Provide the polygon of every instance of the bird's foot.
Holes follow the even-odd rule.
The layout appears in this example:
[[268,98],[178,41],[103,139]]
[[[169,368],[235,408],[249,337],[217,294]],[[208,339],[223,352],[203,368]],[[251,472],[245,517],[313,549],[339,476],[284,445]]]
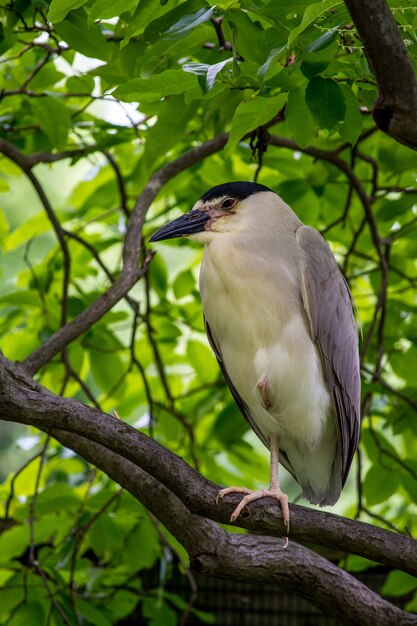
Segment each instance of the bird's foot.
[[[275,488],[271,489],[263,489],[256,491],[251,491],[250,489],[243,487],[236,487],[232,486],[221,490],[217,495],[216,502],[218,503],[220,499],[231,493],[241,493],[246,494],[231,515],[230,521],[233,522],[237,519],[244,507],[251,502],[264,497],[272,497],[280,502],[282,510],[284,523],[287,530],[287,535],[289,532],[289,523],[290,517],[288,501],[288,496],[279,489]],[[288,537],[286,537],[284,543],[284,549],[288,544]]]

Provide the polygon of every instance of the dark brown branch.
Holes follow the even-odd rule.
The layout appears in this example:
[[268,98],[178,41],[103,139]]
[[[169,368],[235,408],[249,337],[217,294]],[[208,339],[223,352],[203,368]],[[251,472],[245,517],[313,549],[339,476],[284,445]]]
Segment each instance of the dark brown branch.
[[232,44],[226,40],[224,35],[222,26],[223,18],[219,17],[220,18],[212,18],[211,21],[214,27],[217,36],[218,42],[218,50],[221,51],[228,50],[232,50]]
[[107,159],[110,165],[113,169],[115,173],[116,178],[119,191],[120,199],[120,207],[123,213],[128,220],[130,213],[128,206],[128,203],[126,189],[124,180],[118,164],[116,160],[113,156],[108,150],[104,150],[103,153]]
[[373,107],[373,116],[378,128],[400,142],[417,151],[417,83],[412,64],[394,18],[385,0],[375,0],[371,2],[364,2],[360,0],[344,0],[351,15],[365,48],[367,56],[374,72],[377,81],[379,93]]
[[[222,523],[228,523],[231,514],[239,499],[236,495],[230,496],[220,505],[215,504],[218,487],[201,476],[176,455],[122,421],[72,399],[58,397],[44,390],[15,365],[0,357],[0,390],[2,397],[0,408],[0,418],[31,425],[48,432],[56,428],[85,437],[124,457],[151,475],[174,493],[190,511]],[[338,549],[365,557],[417,575],[417,542],[406,536],[393,533],[371,525],[291,504],[291,524],[290,537]],[[280,509],[273,500],[266,499],[248,506],[246,514],[239,517],[238,526],[269,535],[282,535],[286,532]]]
[[[81,245],[85,247],[90,253],[99,266],[103,271],[111,283],[114,283],[116,279],[108,268],[103,262],[99,254],[95,248],[90,242],[79,235],[68,230],[64,230],[65,235],[70,238],[76,241]],[[131,307],[135,314],[137,314],[139,310],[139,305],[137,301],[126,294],[125,299]]]
[[86,439],[58,430],[52,433],[59,441],[77,452],[89,461],[104,471],[145,505],[187,549],[192,568],[217,577],[252,582],[260,582],[279,585],[280,588],[300,594],[326,613],[346,622],[363,626],[384,626],[417,624],[417,617],[400,610],[381,598],[352,576],[309,549],[291,542],[284,551],[281,542],[271,537],[253,535],[229,534],[209,520],[192,514],[176,496],[148,474],[129,461],[101,446]]
[[96,145],[86,146],[54,153],[48,152],[38,152],[28,155],[21,152],[10,142],[0,137],[0,152],[12,160],[21,167],[22,170],[31,169],[39,163],[52,163],[67,159],[75,159],[84,157],[95,152],[100,151],[100,147]]

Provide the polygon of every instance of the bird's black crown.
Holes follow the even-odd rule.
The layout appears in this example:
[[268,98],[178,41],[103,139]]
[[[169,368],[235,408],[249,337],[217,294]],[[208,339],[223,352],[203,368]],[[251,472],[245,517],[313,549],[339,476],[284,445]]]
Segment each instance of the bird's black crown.
[[260,192],[273,191],[266,186],[252,182],[238,181],[234,182],[224,183],[213,187],[206,192],[200,199],[203,202],[226,196],[242,200],[252,195]]

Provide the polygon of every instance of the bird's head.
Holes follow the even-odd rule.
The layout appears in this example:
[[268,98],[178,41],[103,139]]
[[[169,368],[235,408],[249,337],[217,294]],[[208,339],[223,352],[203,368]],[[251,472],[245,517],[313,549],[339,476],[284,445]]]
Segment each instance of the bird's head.
[[191,211],[165,225],[152,235],[149,241],[154,242],[184,236],[194,240],[206,243],[217,233],[234,232],[240,230],[247,214],[252,212],[256,206],[255,197],[265,193],[273,194],[269,188],[261,184],[250,182],[231,182],[216,186],[207,191],[196,203]]

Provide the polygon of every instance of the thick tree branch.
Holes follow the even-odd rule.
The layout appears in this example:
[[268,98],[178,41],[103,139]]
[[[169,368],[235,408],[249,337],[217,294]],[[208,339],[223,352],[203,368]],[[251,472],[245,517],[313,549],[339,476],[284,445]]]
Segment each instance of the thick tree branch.
[[144,504],[186,548],[189,555],[192,568],[213,576],[242,581],[276,584],[282,589],[298,593],[309,600],[324,612],[337,618],[344,623],[372,626],[410,625],[417,624],[417,617],[406,613],[381,598],[352,576],[309,549],[291,542],[284,551],[281,542],[271,537],[227,533],[211,521],[191,513],[177,497],[151,476],[129,461],[103,447],[84,438],[59,430],[54,430],[49,433],[102,470]]
[[[0,419],[28,424],[47,432],[57,428],[89,439],[124,457],[151,475],[176,495],[190,511],[221,523],[229,523],[230,516],[238,501],[239,496],[230,496],[220,506],[215,503],[218,487],[204,478],[179,457],[121,420],[69,398],[61,398],[43,389],[15,365],[0,357],[0,391],[2,398],[0,409]],[[296,505],[291,505],[291,522],[290,537],[334,548],[362,556],[417,575],[417,542],[406,536],[393,533],[371,525]],[[268,499],[253,504],[240,516],[236,525],[268,535],[282,535],[286,533],[280,509],[273,500]]]
[[371,2],[364,2],[360,0],[344,0],[365,47],[366,53],[375,75],[379,92],[373,108],[373,116],[378,128],[400,142],[417,151],[417,83],[412,64],[397,25],[386,0],[375,0]]

